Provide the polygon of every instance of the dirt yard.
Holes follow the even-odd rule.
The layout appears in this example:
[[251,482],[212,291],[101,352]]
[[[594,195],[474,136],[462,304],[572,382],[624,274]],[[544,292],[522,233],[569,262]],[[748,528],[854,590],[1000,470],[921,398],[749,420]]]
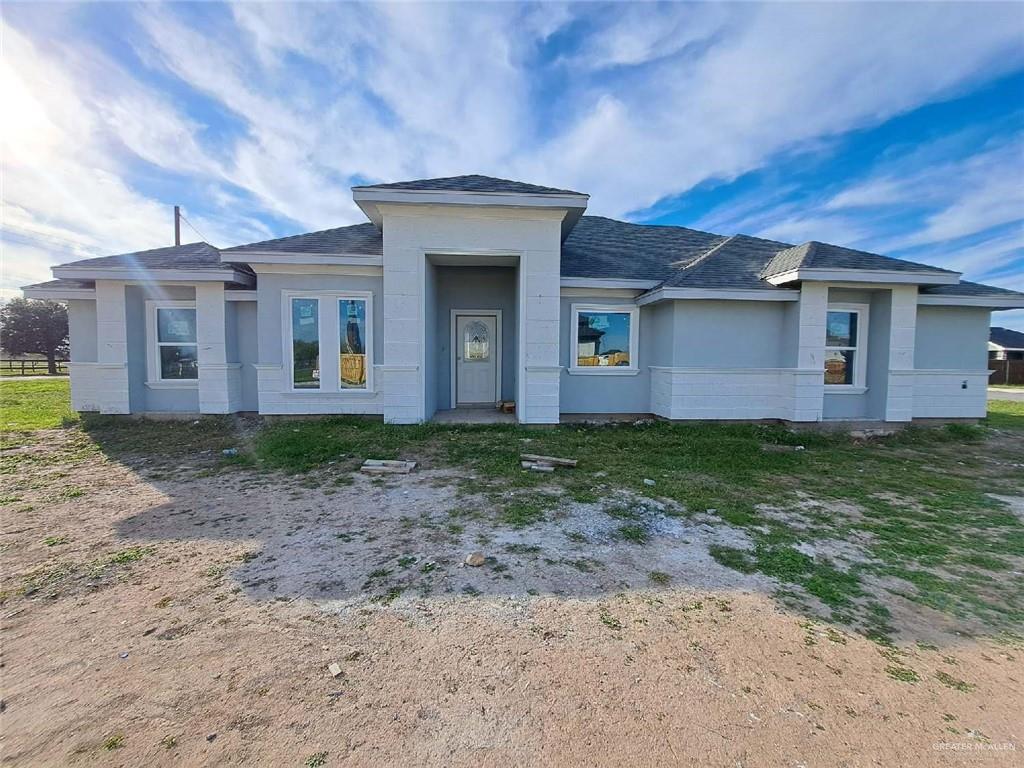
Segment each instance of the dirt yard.
[[[325,469],[295,476],[249,469],[213,471],[209,454],[177,458],[172,463],[109,457],[86,446],[78,430],[53,430],[9,451],[18,459],[2,521],[3,763],[11,765],[190,765],[718,766],[1009,765],[1024,761],[1024,648],[1016,635],[973,635],[938,611],[890,597],[897,638],[892,646],[786,606],[780,582],[762,573],[730,569],[709,553],[748,550],[749,533],[710,513],[674,515],[676,502],[620,491],[593,503],[569,500],[535,525],[499,525],[459,483],[466,480],[450,467],[381,480]],[[842,567],[861,558],[855,543],[835,540],[829,554]],[[487,558],[479,568],[462,563],[475,550]],[[1021,579],[1018,570],[997,578]]]

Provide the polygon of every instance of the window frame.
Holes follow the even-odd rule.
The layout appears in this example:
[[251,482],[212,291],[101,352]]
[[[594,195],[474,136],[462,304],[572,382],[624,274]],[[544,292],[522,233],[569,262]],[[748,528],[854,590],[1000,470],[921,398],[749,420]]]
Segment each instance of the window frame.
[[[639,307],[634,304],[607,304],[573,303],[570,308],[570,357],[567,372],[573,375],[596,375],[600,376],[619,375],[635,375],[640,372],[639,361]],[[602,313],[629,314],[629,346],[630,366],[578,366],[578,322],[580,312],[589,313]]]
[[[866,380],[867,368],[869,313],[870,305],[863,303],[846,303],[829,303],[826,312],[825,343],[824,350],[826,359],[829,351],[851,351],[855,352],[854,361],[853,382],[849,384],[833,384],[823,383],[826,394],[858,394],[868,391]],[[828,345],[827,315],[829,312],[839,312],[857,314],[856,344],[852,346]],[[825,371],[823,362],[823,380]]]
[[[281,306],[282,312],[283,368],[287,375],[283,391],[288,394],[304,395],[359,396],[375,393],[374,368],[374,337],[373,292],[346,290],[312,291],[283,290]],[[294,366],[292,312],[293,299],[314,299],[318,301],[318,319],[320,354],[320,388],[295,388],[294,383]],[[366,353],[366,386],[361,388],[341,387],[340,352],[341,335],[340,300],[364,301],[366,305],[366,335],[364,342]],[[334,350],[329,359],[324,357],[324,349]],[[329,366],[325,366],[325,359],[329,360]]]
[[[199,370],[198,313],[195,301],[153,300],[146,300],[147,386],[151,388],[198,388],[199,378],[201,374]],[[158,335],[159,328],[158,313],[159,309],[191,309],[195,314],[196,341],[183,343],[179,342],[160,342]],[[193,379],[163,379],[160,361],[160,350],[161,346],[196,346],[197,377]]]

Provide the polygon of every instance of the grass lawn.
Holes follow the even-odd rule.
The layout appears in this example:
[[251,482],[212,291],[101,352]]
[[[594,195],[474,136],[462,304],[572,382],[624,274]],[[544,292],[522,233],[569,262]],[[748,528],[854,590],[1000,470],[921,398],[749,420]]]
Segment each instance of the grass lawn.
[[70,397],[70,385],[67,377],[40,378],[37,380],[24,380],[4,381],[0,378],[0,432],[7,432],[54,428],[60,427],[67,422],[76,421],[78,416],[71,410]]

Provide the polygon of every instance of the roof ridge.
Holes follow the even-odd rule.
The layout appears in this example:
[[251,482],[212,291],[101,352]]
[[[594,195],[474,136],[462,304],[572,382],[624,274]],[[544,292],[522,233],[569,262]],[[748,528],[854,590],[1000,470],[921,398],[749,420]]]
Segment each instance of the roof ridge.
[[669,265],[675,267],[677,266],[682,270],[693,268],[707,259],[724,246],[736,238],[738,235],[722,236],[724,238],[705,252],[687,261],[679,260],[681,261],[673,262]]

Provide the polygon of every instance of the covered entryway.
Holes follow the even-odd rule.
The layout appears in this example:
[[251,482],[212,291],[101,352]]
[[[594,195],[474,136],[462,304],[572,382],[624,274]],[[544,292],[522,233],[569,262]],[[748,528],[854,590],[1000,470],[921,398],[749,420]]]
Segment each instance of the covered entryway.
[[453,334],[451,342],[452,366],[452,386],[451,401],[458,407],[493,407],[501,398],[501,311],[451,309],[452,319],[451,325]]
[[518,268],[513,258],[467,256],[457,257],[428,254],[425,267],[425,340],[427,352],[425,356],[425,381],[426,412],[432,419],[437,413],[439,420],[443,412],[460,411],[448,417],[482,422],[484,415],[495,411],[498,402],[515,402],[517,377]]

